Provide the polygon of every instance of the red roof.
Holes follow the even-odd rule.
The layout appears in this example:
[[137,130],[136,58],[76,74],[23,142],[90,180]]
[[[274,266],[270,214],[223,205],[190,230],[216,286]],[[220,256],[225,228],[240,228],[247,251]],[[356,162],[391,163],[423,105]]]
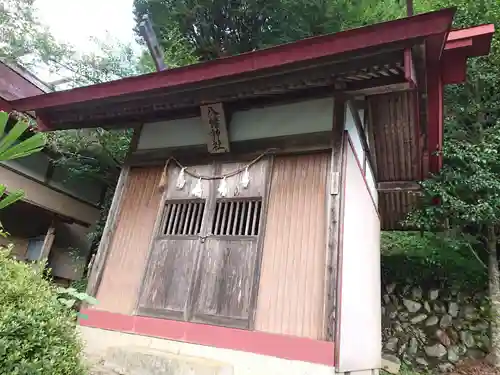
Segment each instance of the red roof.
[[321,58],[334,55],[344,55],[368,49],[375,49],[385,46],[428,38],[430,43],[436,43],[435,50],[440,51],[452,22],[455,9],[445,9],[433,12],[327,35],[309,38],[261,50],[168,70],[75,89],[37,96],[14,101],[12,105],[19,111],[36,110],[69,105],[81,102],[135,94],[181,86],[185,86],[232,76],[238,76],[300,63],[312,62]]

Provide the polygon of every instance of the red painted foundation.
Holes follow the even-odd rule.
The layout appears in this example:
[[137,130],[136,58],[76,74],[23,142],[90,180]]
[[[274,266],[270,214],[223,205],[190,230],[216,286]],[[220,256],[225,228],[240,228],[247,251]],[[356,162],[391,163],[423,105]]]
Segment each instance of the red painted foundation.
[[134,334],[157,337],[164,339],[208,346],[219,348],[236,350],[291,360],[295,360],[325,365],[334,366],[334,343],[304,338],[214,326],[209,325],[137,316],[131,316],[90,309],[80,311],[89,317],[85,320],[80,319],[79,324],[83,326]]

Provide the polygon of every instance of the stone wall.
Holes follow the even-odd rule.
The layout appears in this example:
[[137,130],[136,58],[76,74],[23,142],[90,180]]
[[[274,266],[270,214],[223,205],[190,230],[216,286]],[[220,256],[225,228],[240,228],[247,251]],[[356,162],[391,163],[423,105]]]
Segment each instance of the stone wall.
[[444,372],[452,371],[456,363],[463,359],[470,358],[482,358],[486,355],[489,346],[487,301],[485,292],[467,290],[467,285],[461,288],[429,288],[425,290],[418,286],[407,284],[387,284],[383,290],[382,300],[383,352],[386,359],[398,361],[417,368],[435,369]]

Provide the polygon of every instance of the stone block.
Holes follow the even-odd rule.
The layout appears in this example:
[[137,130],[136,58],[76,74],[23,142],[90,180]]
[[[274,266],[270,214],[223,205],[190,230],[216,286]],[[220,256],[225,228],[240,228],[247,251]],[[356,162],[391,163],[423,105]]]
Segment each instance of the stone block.
[[148,348],[109,348],[106,353],[104,366],[124,375],[227,375],[233,375],[233,367],[226,363],[222,363],[208,359],[164,352],[155,351]]

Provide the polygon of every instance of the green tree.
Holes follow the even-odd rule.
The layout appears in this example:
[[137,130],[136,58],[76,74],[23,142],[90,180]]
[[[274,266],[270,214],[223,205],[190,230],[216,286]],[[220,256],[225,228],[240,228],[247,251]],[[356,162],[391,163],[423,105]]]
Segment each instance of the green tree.
[[34,0],[0,0],[0,34],[0,60],[5,61],[16,62],[19,58],[25,57],[25,63],[34,63],[38,61],[42,61],[50,57],[57,60],[61,55],[65,54],[67,46],[57,43],[46,27],[38,22],[34,10]]
[[[464,85],[449,87],[445,93],[445,140],[443,149],[444,165],[442,171],[431,179],[422,183],[423,195],[420,209],[411,214],[407,223],[423,230],[435,230],[440,227],[452,238],[470,248],[479,259],[486,258],[483,253],[487,254],[489,285],[492,312],[491,329],[491,358],[495,365],[500,366],[500,275],[498,265],[497,250],[500,231],[500,124],[500,93],[498,89],[500,82],[500,59],[498,36],[493,38],[492,51],[489,57],[476,59],[469,63],[467,81]],[[454,5],[458,7],[454,26],[463,27],[485,23],[497,23],[500,16],[500,3],[494,0],[485,0],[478,2],[462,1],[437,1],[430,5],[435,8]]]
[[[177,50],[188,53],[196,59],[203,61],[247,52],[312,36],[339,31],[350,26],[355,26],[395,17],[396,13],[401,13],[401,7],[392,0],[379,1],[369,0],[338,0],[334,1],[326,0],[169,0],[162,1],[150,0],[134,0],[134,12],[138,22],[145,13],[151,17],[154,29],[159,38],[160,43],[166,52],[167,57]],[[182,62],[192,62],[190,58]],[[170,37],[173,32],[175,37]]]

